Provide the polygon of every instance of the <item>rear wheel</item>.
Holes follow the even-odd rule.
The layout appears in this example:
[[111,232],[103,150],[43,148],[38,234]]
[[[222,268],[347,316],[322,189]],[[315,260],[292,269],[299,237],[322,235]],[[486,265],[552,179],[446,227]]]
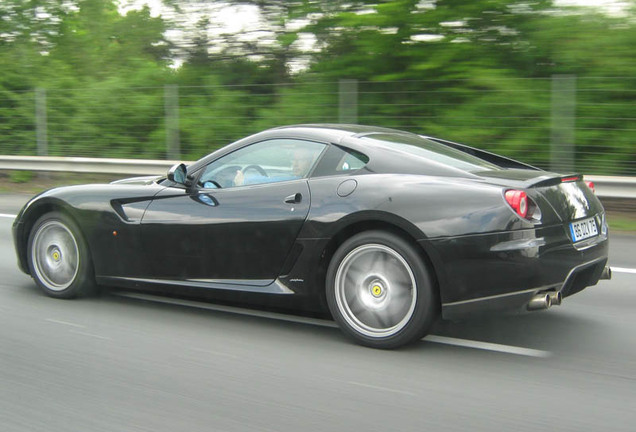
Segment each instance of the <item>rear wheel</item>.
[[338,249],[331,260],[327,274],[326,292],[330,311],[344,333],[359,343],[376,348],[394,348],[411,343],[423,337],[430,327],[438,311],[438,302],[429,272],[417,251],[411,244],[400,237],[383,231],[369,231],[355,235],[343,243]]
[[52,212],[44,215],[37,220],[29,236],[27,254],[30,272],[35,281],[47,295],[58,298],[72,298],[93,293],[95,286],[92,264],[88,248],[80,233],[79,229],[72,219],[60,212]]

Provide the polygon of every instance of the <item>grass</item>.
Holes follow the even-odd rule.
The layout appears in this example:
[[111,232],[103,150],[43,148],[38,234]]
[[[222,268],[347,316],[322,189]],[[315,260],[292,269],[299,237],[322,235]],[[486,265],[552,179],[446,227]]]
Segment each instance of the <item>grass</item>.
[[636,233],[636,214],[615,213],[611,211],[608,211],[607,216],[608,224],[611,232],[627,232]]

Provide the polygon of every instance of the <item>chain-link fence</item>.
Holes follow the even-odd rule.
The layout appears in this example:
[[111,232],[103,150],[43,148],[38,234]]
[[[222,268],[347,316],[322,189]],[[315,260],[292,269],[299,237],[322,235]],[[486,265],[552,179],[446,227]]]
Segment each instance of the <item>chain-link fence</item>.
[[545,168],[572,170],[590,174],[636,175],[636,93],[635,78],[578,78],[571,75],[542,79],[423,80],[378,82],[349,80],[331,81],[310,81],[280,85],[241,85],[165,86],[122,88],[115,82],[92,88],[35,89],[21,92],[0,93],[0,154],[170,159],[196,159],[239,138],[266,128],[288,124],[347,122],[391,127],[453,140],[512,157]]

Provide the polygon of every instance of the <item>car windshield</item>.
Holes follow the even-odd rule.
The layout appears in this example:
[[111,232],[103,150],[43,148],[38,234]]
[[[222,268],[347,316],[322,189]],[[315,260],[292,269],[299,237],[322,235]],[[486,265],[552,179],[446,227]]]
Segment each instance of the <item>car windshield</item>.
[[383,146],[433,161],[469,172],[487,170],[501,170],[502,168],[498,166],[472,155],[434,141],[416,135],[396,134],[370,134],[372,135],[363,136],[362,139],[372,141]]

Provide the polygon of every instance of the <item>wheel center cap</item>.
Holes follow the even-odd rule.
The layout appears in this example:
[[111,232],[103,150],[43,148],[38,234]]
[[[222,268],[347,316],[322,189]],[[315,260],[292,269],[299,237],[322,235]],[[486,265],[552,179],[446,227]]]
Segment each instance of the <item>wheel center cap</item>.
[[377,302],[381,301],[387,296],[388,292],[386,285],[382,280],[376,277],[377,278],[373,278],[367,286],[368,292],[373,299]]
[[385,281],[374,275],[368,278],[364,283],[365,284],[359,286],[360,292],[359,292],[361,301],[368,307],[375,310],[384,307],[387,301],[390,291],[389,285]]
[[53,260],[57,262],[60,261],[61,257],[61,253],[57,250],[55,250],[54,252],[53,250],[51,257],[52,255]]

